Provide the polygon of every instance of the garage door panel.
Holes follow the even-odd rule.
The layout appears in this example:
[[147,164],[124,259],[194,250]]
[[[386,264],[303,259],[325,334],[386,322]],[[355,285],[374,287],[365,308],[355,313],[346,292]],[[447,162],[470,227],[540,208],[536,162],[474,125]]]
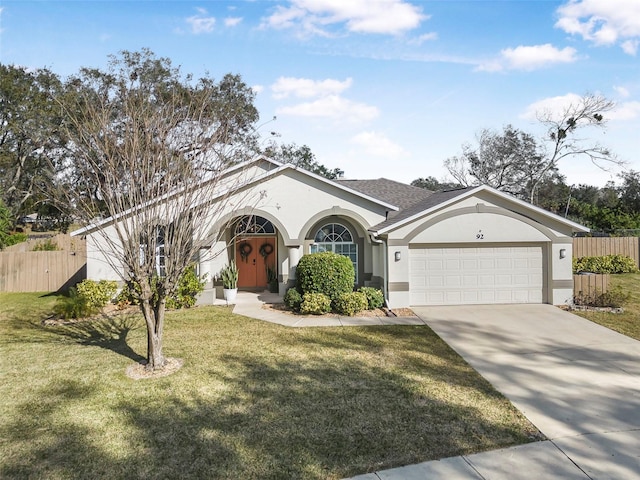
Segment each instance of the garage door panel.
[[[410,249],[411,266],[410,279],[411,303],[415,305],[477,304],[490,303],[541,303],[543,299],[543,275],[542,246],[525,246],[521,247],[505,246],[487,247],[416,249]],[[421,263],[418,259],[428,259]]]

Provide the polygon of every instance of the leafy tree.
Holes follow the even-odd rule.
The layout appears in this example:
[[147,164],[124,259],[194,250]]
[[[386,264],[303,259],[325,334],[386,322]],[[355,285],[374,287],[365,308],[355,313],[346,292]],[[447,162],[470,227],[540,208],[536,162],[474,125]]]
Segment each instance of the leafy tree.
[[622,207],[625,211],[630,212],[640,213],[640,173],[632,170],[621,174],[619,176],[622,180],[622,184],[619,188],[619,199]]
[[61,92],[62,82],[55,74],[46,69],[30,71],[22,67],[0,64],[0,189],[3,193],[3,199],[11,214],[13,225],[20,216],[31,213],[47,201],[43,190],[53,182],[52,171],[47,167],[53,157],[61,154],[64,143],[60,128],[61,120],[61,112],[53,97]]
[[541,175],[546,176],[554,174],[553,169],[548,169],[536,140],[530,135],[511,126],[507,125],[502,132],[486,129],[482,130],[477,137],[477,147],[469,144],[463,145],[463,152],[461,156],[448,158],[445,162],[445,166],[456,181],[465,186],[486,185],[527,200],[532,197],[532,187]]
[[419,178],[412,181],[410,185],[433,191],[451,190],[463,187],[460,183],[444,181],[438,181],[434,176],[429,176],[425,178]]
[[0,197],[0,250],[4,249],[8,244],[8,238],[10,234],[12,225],[11,214],[4,204]]
[[[136,282],[140,287],[139,302],[147,327],[147,369],[161,368],[167,363],[163,351],[163,334],[167,298],[176,293],[179,279],[199,252],[210,240],[209,226],[221,215],[227,200],[223,192],[233,190],[232,180],[225,178],[222,189],[222,171],[254,152],[257,134],[254,127],[259,115],[253,105],[254,93],[237,75],[226,75],[218,83],[208,76],[195,80],[189,75],[185,76],[166,58],[157,58],[149,49],[138,52],[121,52],[119,56],[111,56],[107,70],[85,68],[67,82],[67,94],[58,99],[66,117],[65,130],[71,141],[69,156],[57,173],[64,183],[58,194],[73,206],[78,217],[84,225],[93,225],[97,237],[96,246],[123,280]],[[124,220],[105,224],[95,222],[95,215],[121,216]],[[233,202],[248,202],[247,197]],[[208,202],[216,197],[215,205]]]
[[289,163],[305,170],[330,179],[336,179],[341,177],[344,173],[341,169],[337,168],[331,169],[317,162],[315,155],[306,144],[300,147],[293,143],[291,144],[271,145],[264,151],[264,155],[274,159],[283,163]]

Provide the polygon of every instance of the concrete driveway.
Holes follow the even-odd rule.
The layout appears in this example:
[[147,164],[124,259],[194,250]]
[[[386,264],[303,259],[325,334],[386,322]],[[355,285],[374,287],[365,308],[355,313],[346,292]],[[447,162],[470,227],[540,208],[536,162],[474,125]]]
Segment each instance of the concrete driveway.
[[549,305],[513,305],[475,306],[413,307],[414,311],[446,342],[511,401],[521,411],[573,462],[591,479],[640,479],[640,343],[622,335]]

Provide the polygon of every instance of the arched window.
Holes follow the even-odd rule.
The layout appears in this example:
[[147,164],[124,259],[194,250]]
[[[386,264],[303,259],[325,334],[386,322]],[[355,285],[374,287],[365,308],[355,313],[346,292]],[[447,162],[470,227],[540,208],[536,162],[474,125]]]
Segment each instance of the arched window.
[[358,262],[357,245],[353,240],[352,234],[347,228],[340,224],[336,223],[331,223],[325,225],[318,230],[314,238],[314,244],[311,245],[311,253],[315,253],[328,251],[348,257],[353,264],[355,273],[355,281],[358,282]]
[[259,234],[270,235],[275,235],[275,228],[269,220],[259,216],[249,215],[241,218],[236,225],[235,231],[235,235]]

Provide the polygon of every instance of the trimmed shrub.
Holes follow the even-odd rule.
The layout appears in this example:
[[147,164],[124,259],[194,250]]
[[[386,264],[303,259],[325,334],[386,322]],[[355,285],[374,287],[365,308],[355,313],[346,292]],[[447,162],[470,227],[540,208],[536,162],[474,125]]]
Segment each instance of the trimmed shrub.
[[305,314],[321,315],[331,311],[331,299],[327,295],[320,293],[305,293],[302,298],[302,302],[300,305],[300,313]]
[[[196,304],[197,295],[203,291],[206,283],[206,276],[200,277],[196,275],[195,267],[187,267],[177,282],[175,295],[167,296],[166,303],[167,308],[174,309],[188,308]],[[115,299],[116,304],[121,308],[131,305],[138,305],[141,291],[139,284],[133,281],[129,281]],[[151,303],[153,304],[157,302],[157,289],[155,277],[151,285],[153,292]]]
[[573,259],[573,269],[574,273],[581,272],[590,272],[600,274],[638,273],[638,269],[634,260],[628,256],[616,254],[616,255],[597,256],[576,258]]
[[620,308],[630,300],[631,296],[630,292],[623,291],[620,287],[616,287],[604,293],[598,291],[593,295],[576,295],[574,298],[574,303],[578,305],[594,307],[603,307]]
[[195,305],[198,296],[204,289],[206,282],[206,275],[201,278],[196,274],[196,270],[193,266],[186,269],[181,276],[177,285],[175,294],[167,298],[167,308],[174,309],[189,308]]
[[56,302],[53,309],[54,313],[64,319],[74,319],[87,317],[97,312],[98,309],[90,307],[85,297],[79,294],[76,288],[72,287],[68,291],[68,296],[59,297]]
[[113,281],[101,280],[97,282],[92,280],[87,279],[76,285],[77,294],[85,299],[87,304],[91,309],[98,310],[105,306],[108,302],[112,300],[116,293],[117,289],[117,282]]
[[380,308],[384,305],[384,296],[382,290],[371,287],[362,287],[357,291],[362,293],[366,296],[369,310]]
[[352,262],[347,257],[330,252],[323,252],[305,255],[301,258],[296,268],[297,289],[304,294],[309,293],[321,293],[329,297],[334,302],[340,294],[353,291],[355,279],[355,274]]
[[289,288],[285,294],[283,299],[286,306],[292,310],[299,311],[302,300],[302,295],[298,292],[296,288]]
[[361,292],[350,292],[348,293],[344,293],[339,296],[334,303],[334,306],[337,312],[344,315],[351,316],[368,308],[367,296]]

